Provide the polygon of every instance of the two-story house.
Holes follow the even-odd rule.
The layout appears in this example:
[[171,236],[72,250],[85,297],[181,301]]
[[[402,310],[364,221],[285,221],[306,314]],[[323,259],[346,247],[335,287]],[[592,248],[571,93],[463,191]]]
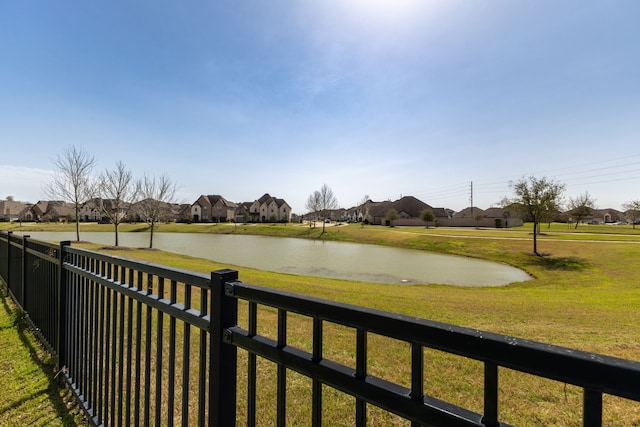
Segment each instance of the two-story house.
[[194,222],[222,222],[233,221],[235,218],[235,211],[237,207],[237,204],[229,201],[219,195],[201,195],[191,206],[191,217]]
[[272,197],[266,192],[262,197],[252,203],[249,207],[249,213],[250,221],[255,222],[290,222],[291,216],[291,208],[285,200]]

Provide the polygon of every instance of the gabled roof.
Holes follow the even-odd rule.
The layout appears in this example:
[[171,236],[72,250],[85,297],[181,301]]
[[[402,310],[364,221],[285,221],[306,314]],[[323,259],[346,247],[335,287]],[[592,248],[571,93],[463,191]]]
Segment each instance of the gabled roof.
[[21,213],[26,207],[31,205],[24,202],[20,202],[9,200],[0,201],[0,215],[17,215]]
[[264,195],[257,200],[260,204],[266,204],[270,202],[273,198],[267,193],[264,194]]
[[624,213],[615,209],[609,208],[605,209],[594,209],[591,213],[595,216],[610,214],[608,215],[616,215],[620,216],[624,215]]
[[392,204],[391,201],[385,201],[381,202],[371,202],[368,209],[371,216],[378,217],[384,217],[388,210],[392,208]]
[[447,218],[449,217],[449,213],[447,209],[445,208],[432,208],[431,210],[436,218]]
[[484,216],[488,218],[503,218],[506,211],[507,212],[513,213],[513,211],[514,210],[505,208],[493,207],[494,208],[489,208],[484,211]]
[[285,205],[289,206],[287,202],[283,199],[274,198],[275,202],[279,209],[280,208],[284,205]]
[[485,211],[477,207],[468,207],[458,212],[453,215],[453,218],[474,218],[479,215],[485,215]]
[[420,216],[421,212],[425,209],[432,209],[432,207],[418,199],[412,196],[405,196],[400,199],[392,203],[393,208],[399,213],[403,212],[411,217],[416,218]]

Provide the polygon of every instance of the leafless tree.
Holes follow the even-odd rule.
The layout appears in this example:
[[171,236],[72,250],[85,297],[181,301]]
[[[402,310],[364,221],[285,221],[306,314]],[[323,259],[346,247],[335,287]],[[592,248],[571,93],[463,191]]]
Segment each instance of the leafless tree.
[[95,163],[94,157],[83,150],[73,146],[64,149],[53,161],[55,168],[54,174],[50,182],[43,187],[43,191],[47,197],[53,200],[61,200],[73,204],[76,226],[76,240],[80,241],[79,226],[81,205],[89,198],[90,188],[90,175]]
[[170,179],[168,175],[162,175],[158,178],[145,175],[138,183],[140,201],[136,205],[136,214],[150,226],[150,232],[149,249],[153,249],[153,237],[156,224],[160,221],[169,219],[171,214],[171,205],[174,201],[175,194],[177,190],[176,184]]
[[581,221],[586,217],[590,216],[596,208],[596,200],[592,198],[588,192],[584,192],[586,193],[581,194],[575,198],[569,198],[568,210],[572,217],[576,221],[575,226],[576,230]]
[[370,196],[366,193],[361,200],[358,206],[360,207],[361,219],[363,221],[367,218],[368,218],[369,213],[369,209],[371,202]]
[[322,234],[325,234],[325,220],[330,210],[334,210],[338,208],[338,202],[331,189],[324,183],[320,190],[311,194],[307,200],[306,206],[307,210],[321,216],[323,227]]
[[114,226],[115,236],[115,246],[119,246],[119,238],[118,227],[127,217],[130,208],[137,195],[137,189],[132,172],[125,167],[124,163],[118,161],[114,170],[105,170],[99,177],[97,183],[98,194],[102,200],[101,204],[103,213]]
[[503,206],[511,206],[519,210],[525,220],[529,220],[533,222],[533,254],[540,255],[537,250],[537,242],[538,226],[540,222],[545,220],[549,215],[557,210],[565,187],[564,185],[548,179],[545,177],[539,179],[532,176],[527,179],[523,178],[517,181],[508,183],[514,192],[514,197],[511,199],[503,199]]
[[[315,222],[318,218],[321,208],[321,197],[319,191],[316,191],[309,196],[306,203],[306,208],[309,212],[309,227],[315,226]],[[311,220],[313,217],[313,221]]]

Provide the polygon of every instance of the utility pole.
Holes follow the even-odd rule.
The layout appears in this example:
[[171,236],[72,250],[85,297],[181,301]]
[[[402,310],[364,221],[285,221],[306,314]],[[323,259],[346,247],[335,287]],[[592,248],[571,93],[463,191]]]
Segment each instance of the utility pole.
[[474,213],[473,198],[473,183],[471,180],[470,189],[470,200],[471,214],[472,218],[474,217]]

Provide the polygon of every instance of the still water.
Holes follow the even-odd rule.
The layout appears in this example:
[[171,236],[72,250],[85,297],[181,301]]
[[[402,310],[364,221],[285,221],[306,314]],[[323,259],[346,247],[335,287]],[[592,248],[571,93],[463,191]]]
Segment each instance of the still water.
[[[416,250],[352,243],[242,235],[223,235],[188,233],[154,233],[154,248],[181,254],[208,259],[231,266],[247,267],[274,272],[390,284],[442,284],[462,286],[499,286],[532,279],[524,271],[505,264],[457,256],[439,254]],[[120,246],[137,247],[148,247],[149,233],[119,233]],[[81,240],[110,245],[114,243],[114,233],[86,232],[80,234]],[[75,240],[75,233],[31,232],[31,238],[53,241]]]

